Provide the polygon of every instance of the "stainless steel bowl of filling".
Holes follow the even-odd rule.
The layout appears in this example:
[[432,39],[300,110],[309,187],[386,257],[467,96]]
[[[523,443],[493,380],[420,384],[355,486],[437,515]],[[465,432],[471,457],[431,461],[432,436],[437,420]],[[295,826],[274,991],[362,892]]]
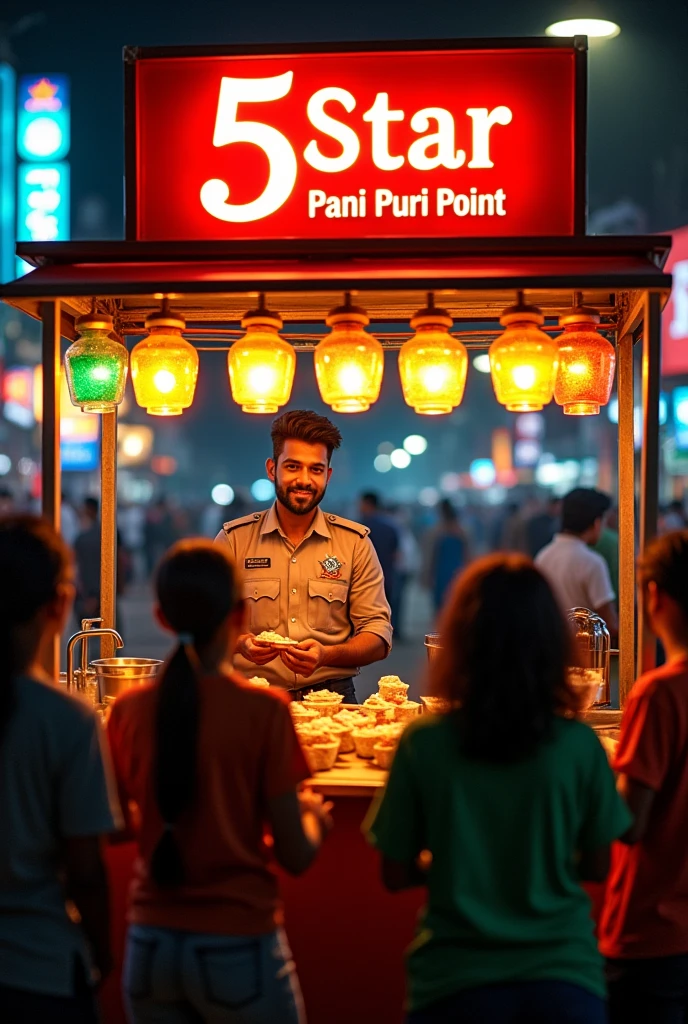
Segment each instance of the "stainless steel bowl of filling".
[[89,667],[95,671],[102,700],[107,697],[115,698],[124,692],[136,686],[154,680],[163,664],[162,660],[143,658],[112,657],[114,658],[98,659],[91,662]]

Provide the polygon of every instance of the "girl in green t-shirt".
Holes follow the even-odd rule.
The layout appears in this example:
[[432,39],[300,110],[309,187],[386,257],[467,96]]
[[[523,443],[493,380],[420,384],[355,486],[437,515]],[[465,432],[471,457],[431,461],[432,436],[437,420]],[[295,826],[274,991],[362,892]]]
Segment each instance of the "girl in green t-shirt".
[[441,619],[442,655],[431,669],[431,691],[461,708],[445,715],[427,715],[409,727],[402,738],[385,791],[368,824],[369,837],[382,854],[383,881],[391,891],[423,884],[427,889],[427,903],[407,959],[409,1024],[465,1020],[489,1024],[598,1024],[606,1021],[604,973],[594,937],[589,900],[580,882],[603,880],[608,870],[610,843],[630,827],[630,815],[616,792],[613,775],[595,733],[575,717],[576,698],[567,685],[568,629],[546,580],[526,557],[501,553],[475,562],[457,581]]

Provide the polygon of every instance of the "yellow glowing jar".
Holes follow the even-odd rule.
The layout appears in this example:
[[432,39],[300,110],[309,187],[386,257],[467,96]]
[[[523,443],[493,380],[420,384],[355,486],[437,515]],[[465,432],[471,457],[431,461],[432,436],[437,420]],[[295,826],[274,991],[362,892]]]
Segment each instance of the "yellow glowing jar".
[[539,411],[552,400],[558,366],[558,343],[538,328],[544,323],[544,316],[537,307],[525,305],[519,295],[519,302],[505,311],[499,322],[507,329],[490,346],[489,355],[493,385],[497,400],[512,412]]
[[199,359],[197,350],[181,336],[186,324],[183,318],[170,311],[165,300],[162,311],[148,317],[144,324],[149,332],[147,337],[137,344],[131,352],[131,374],[136,400],[151,416],[177,416],[192,404],[198,375]]
[[347,292],[345,304],[332,310],[326,321],[333,331],[320,341],[314,353],[316,378],[322,400],[337,413],[365,412],[379,398],[384,366],[384,354],[382,346],[378,340],[363,330],[370,320],[364,309],[351,305],[350,297]]
[[448,414],[461,403],[465,388],[468,361],[466,349],[460,340],[451,336],[448,330],[454,322],[446,310],[435,308],[433,297],[429,294],[427,308],[420,310],[410,322],[412,328],[416,331],[415,335],[402,346],[399,356],[399,370],[405,402],[414,408],[415,412],[424,415]]
[[289,401],[296,367],[296,355],[293,347],[277,334],[283,323],[278,315],[265,309],[262,295],[260,307],[246,314],[241,325],[247,328],[245,336],[233,344],[228,356],[228,369],[233,400],[241,405],[243,412],[257,414],[274,414]]
[[565,330],[559,338],[559,364],[554,393],[555,401],[563,407],[564,415],[599,415],[600,408],[609,402],[614,378],[616,355],[613,345],[596,331],[600,318],[596,310],[578,305],[568,313],[560,317],[559,323]]

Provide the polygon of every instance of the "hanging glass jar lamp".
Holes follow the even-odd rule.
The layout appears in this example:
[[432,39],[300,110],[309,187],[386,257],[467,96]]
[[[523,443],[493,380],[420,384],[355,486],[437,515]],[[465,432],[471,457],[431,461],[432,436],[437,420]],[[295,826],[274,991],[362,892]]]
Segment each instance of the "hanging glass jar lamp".
[[315,349],[314,358],[316,377],[322,401],[338,413],[366,412],[379,397],[384,369],[384,354],[382,346],[378,340],[363,329],[370,323],[366,310],[351,304],[351,293],[346,293],[344,305],[333,308],[325,321],[332,329],[331,333],[322,339]]
[[616,361],[614,346],[597,331],[601,316],[596,310],[582,305],[582,295],[577,293],[575,306],[559,318],[559,325],[565,330],[559,337],[559,364],[554,393],[555,401],[563,407],[564,414],[575,416],[596,415],[609,401],[613,384]]
[[510,411],[519,412],[539,411],[552,400],[558,366],[558,342],[539,329],[545,320],[540,308],[524,304],[523,292],[519,292],[517,304],[506,309],[499,321],[506,329],[491,345],[489,351],[490,365],[494,390],[498,401]]
[[65,353],[64,364],[71,403],[86,413],[103,414],[113,412],[123,400],[128,370],[128,354],[125,346],[110,336],[113,329],[113,320],[110,315],[97,312],[94,299],[90,313],[79,317],[74,324],[79,336]]
[[149,334],[133,348],[131,355],[131,366],[132,380],[137,403],[152,416],[178,416],[192,404],[198,375],[199,359],[197,351],[181,334],[186,325],[185,320],[169,308],[168,300],[164,299],[160,311],[150,315],[144,323]]
[[242,320],[242,327],[246,327],[246,334],[232,345],[228,355],[228,369],[233,400],[241,406],[244,412],[256,414],[274,414],[289,401],[296,367],[296,355],[293,347],[278,334],[284,323],[279,315],[268,310],[265,305],[265,296],[261,293],[258,308],[248,312]]
[[449,413],[461,403],[465,389],[468,361],[466,348],[460,340],[448,334],[453,321],[447,310],[435,307],[433,294],[428,292],[428,305],[411,319],[410,325],[417,333],[402,346],[399,356],[399,370],[405,402],[417,413],[424,415],[437,415]]

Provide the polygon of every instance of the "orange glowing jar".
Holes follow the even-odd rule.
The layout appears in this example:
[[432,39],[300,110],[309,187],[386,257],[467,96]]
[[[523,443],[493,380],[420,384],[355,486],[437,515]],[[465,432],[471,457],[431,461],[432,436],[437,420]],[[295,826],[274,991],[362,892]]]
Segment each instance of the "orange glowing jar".
[[616,355],[613,345],[598,333],[597,326],[601,319],[596,310],[579,304],[559,319],[559,325],[565,329],[559,337],[559,364],[554,393],[555,400],[566,415],[579,416],[599,414],[600,408],[609,402],[614,378]]
[[524,305],[522,292],[516,305],[505,310],[499,322],[507,329],[490,345],[489,354],[493,386],[498,401],[510,411],[519,412],[539,411],[552,400],[558,367],[558,342],[539,329],[544,322],[544,317],[539,307]]
[[468,361],[466,348],[460,340],[448,334],[453,321],[447,310],[435,308],[433,295],[428,294],[428,307],[419,311],[409,322],[417,333],[402,346],[399,356],[399,370],[405,402],[418,414],[427,415],[448,414],[461,403],[465,389]]

